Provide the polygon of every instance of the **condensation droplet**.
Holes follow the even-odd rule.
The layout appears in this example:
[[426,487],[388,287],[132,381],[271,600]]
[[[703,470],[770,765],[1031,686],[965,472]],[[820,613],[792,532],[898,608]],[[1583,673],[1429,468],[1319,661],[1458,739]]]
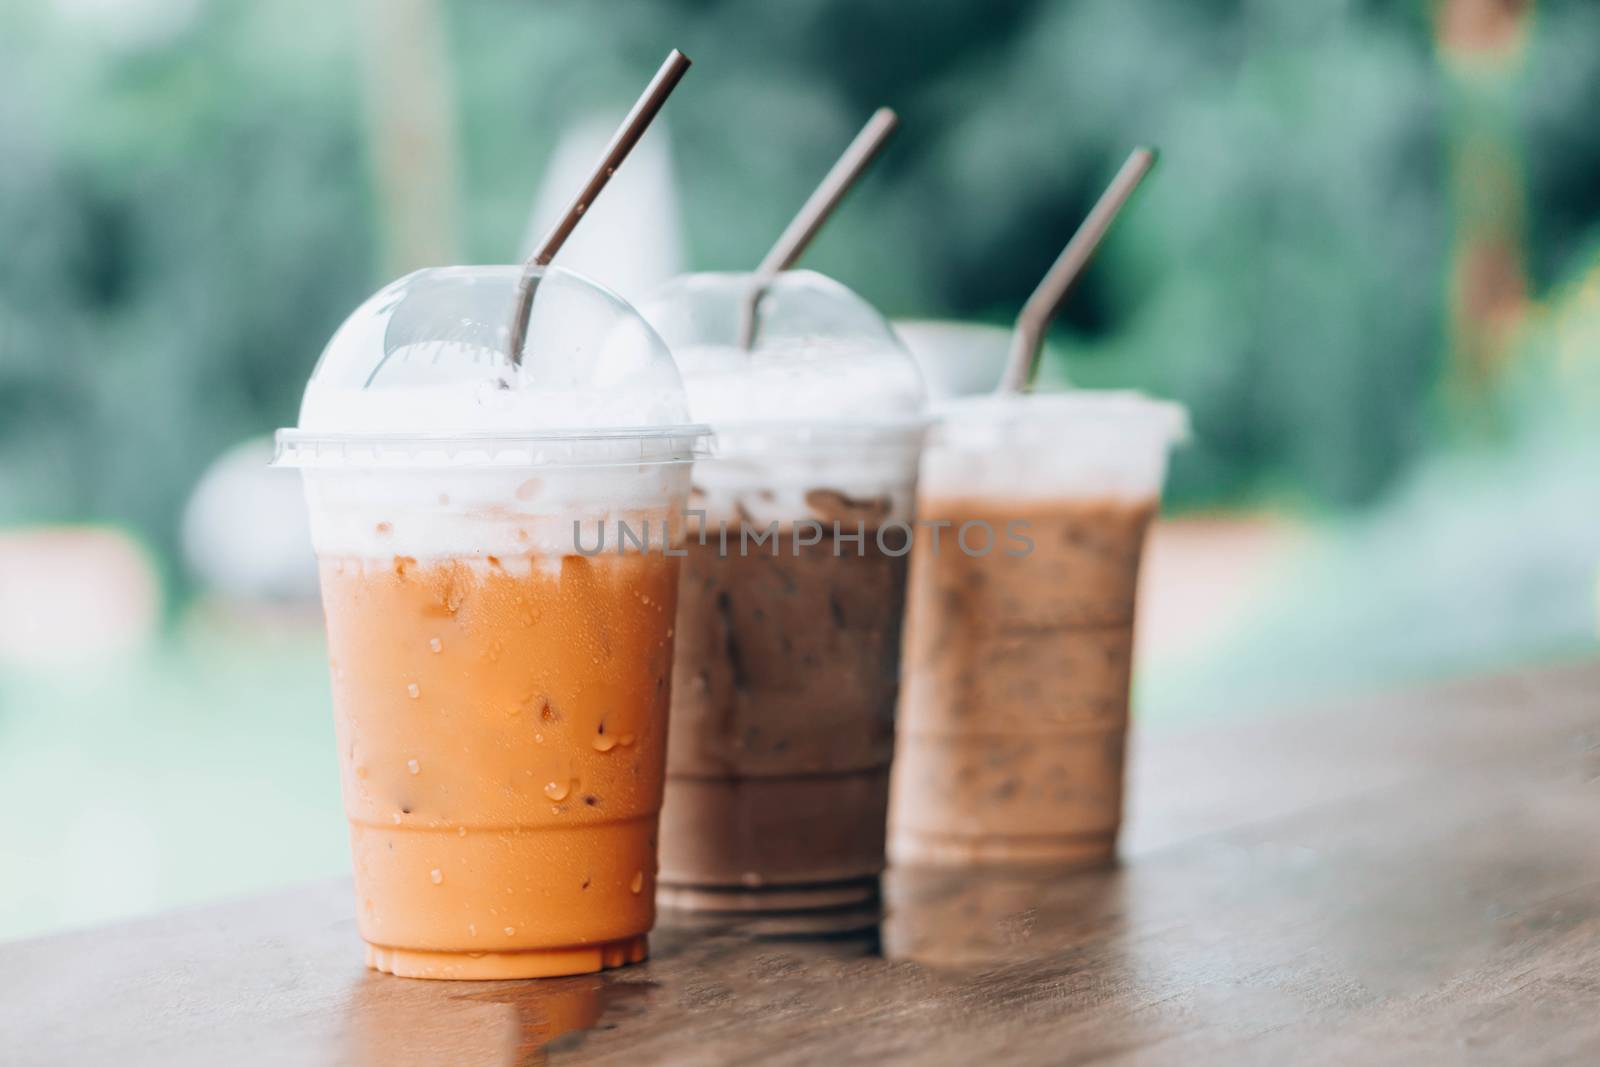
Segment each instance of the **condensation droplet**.
[[636,872],[630,884],[630,889],[636,895],[642,891],[643,883],[643,875],[642,870]]
[[398,812],[395,812],[392,817],[394,824],[399,825],[403,822],[402,814]]
[[420,765],[418,760],[414,759],[410,759],[407,763],[407,769],[411,775],[418,775],[420,772]]
[[510,936],[514,936],[516,931],[514,927],[508,926],[504,928],[504,934],[509,937]]
[[437,636],[429,639],[429,646],[433,653],[440,653],[442,650],[442,641]]
[[603,753],[611,751],[618,743],[616,738],[610,735],[604,734],[597,734],[592,740],[593,747],[598,751]]
[[414,682],[407,685],[407,692],[412,699],[418,699],[420,696],[420,686]]
[[477,932],[475,923],[469,923],[467,928],[469,935],[474,937],[477,936]]
[[572,785],[571,781],[551,781],[544,786],[544,792],[552,801],[560,801],[565,799],[571,791]]
[[443,878],[442,870],[436,868],[431,870],[430,875],[431,881],[436,885],[442,884]]
[[463,837],[467,836],[467,830],[465,826],[458,826],[458,836]]

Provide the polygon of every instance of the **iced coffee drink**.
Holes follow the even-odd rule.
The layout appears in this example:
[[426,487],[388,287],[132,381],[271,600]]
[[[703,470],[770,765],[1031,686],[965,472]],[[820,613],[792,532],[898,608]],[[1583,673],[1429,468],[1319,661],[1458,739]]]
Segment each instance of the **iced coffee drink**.
[[1184,428],[1182,409],[1129,394],[1082,393],[985,398],[952,405],[935,431],[925,459],[908,609],[905,668],[894,791],[892,852],[897,862],[1042,861],[1089,864],[1110,860],[1120,826],[1138,571],[1147,531],[1157,509],[1168,448]]
[[280,461],[303,468],[321,577],[343,790],[354,858],[358,924],[373,968],[411,977],[500,978],[583,973],[642,959],[651,927],[683,520],[692,457],[703,440],[690,424],[676,371],[658,337],[617,297],[576,275],[551,268],[541,280],[522,361],[510,366],[496,346],[509,313],[518,268],[456,268],[420,272],[390,286],[356,312],[330,343],[307,389],[299,429],[280,434]]
[[913,364],[876,312],[842,287],[813,273],[782,274],[764,299],[761,340],[747,353],[731,337],[747,275],[703,275],[682,279],[646,308],[681,362],[694,418],[711,423],[718,433],[717,455],[698,464],[679,608],[659,894],[663,903],[692,909],[762,911],[838,907],[873,901],[884,862],[885,827],[915,480],[923,432],[923,391]]

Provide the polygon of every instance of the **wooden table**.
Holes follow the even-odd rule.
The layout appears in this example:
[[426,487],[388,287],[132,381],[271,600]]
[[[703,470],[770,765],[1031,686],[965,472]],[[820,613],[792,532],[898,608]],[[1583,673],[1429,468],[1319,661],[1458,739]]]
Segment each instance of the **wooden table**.
[[520,983],[429,984],[363,971],[345,882],[107,928],[0,946],[0,1063],[278,1064],[683,1063],[1319,1062],[1600,1062],[1600,664],[1504,676],[1368,701],[1351,708],[1141,739],[1123,867],[1099,872],[890,873],[884,923],[816,939],[733,923],[662,922],[650,963],[601,976]]

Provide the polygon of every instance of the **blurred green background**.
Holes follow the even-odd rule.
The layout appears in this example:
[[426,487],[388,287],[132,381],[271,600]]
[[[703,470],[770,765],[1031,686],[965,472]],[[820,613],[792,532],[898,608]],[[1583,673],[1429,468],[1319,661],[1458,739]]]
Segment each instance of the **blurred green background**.
[[753,265],[873,107],[893,105],[904,123],[891,148],[806,258],[898,318],[1007,324],[1128,150],[1150,142],[1163,157],[1057,322],[1047,380],[1144,389],[1189,405],[1195,438],[1177,457],[1145,580],[1138,705],[1152,729],[1296,708],[1403,682],[1591,654],[1600,545],[1600,124],[1600,8],[1580,0],[1303,0],[1290,4],[1217,0],[899,0],[516,2],[509,0],[43,0],[0,7],[0,804],[0,938],[342,871],[346,861],[317,611],[297,551],[293,478],[263,471],[260,443],[227,451],[294,420],[304,378],[341,318],[387,279],[428,262],[514,260],[569,169],[617,119],[671,45],[697,60],[624,191],[582,265],[625,291],[673,268],[738,269]]

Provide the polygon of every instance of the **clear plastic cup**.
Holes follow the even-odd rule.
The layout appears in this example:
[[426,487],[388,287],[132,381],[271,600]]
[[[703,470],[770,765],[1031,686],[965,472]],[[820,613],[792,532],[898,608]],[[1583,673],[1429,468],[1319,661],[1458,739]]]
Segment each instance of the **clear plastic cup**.
[[660,900],[675,907],[717,911],[764,911],[844,907],[875,901],[885,854],[885,831],[904,600],[919,461],[926,425],[923,388],[915,366],[881,316],[856,295],[817,274],[794,272],[779,276],[762,301],[757,345],[748,353],[735,344],[739,305],[750,285],[749,275],[695,275],[679,280],[644,308],[680,359],[693,414],[718,432],[716,453],[696,466],[693,504],[700,526],[691,532],[680,593],[671,733],[663,820]]
[[642,959],[651,925],[678,577],[691,466],[705,429],[688,423],[676,372],[659,338],[617,297],[574,274],[550,270],[539,281],[524,359],[515,366],[495,349],[510,315],[517,268],[451,268],[412,274],[372,298],[335,335],[311,379],[299,429],[279,431],[277,463],[302,468],[321,579],[343,788],[354,859],[357,921],[371,967],[409,977],[481,979],[585,973]]
[[931,434],[922,469],[917,547],[913,557],[892,809],[891,852],[896,862],[948,864],[993,861],[1106,862],[1113,856],[1121,815],[1138,571],[1149,524],[1158,509],[1169,449],[1187,430],[1183,408],[1128,392],[1081,392],[993,396],[950,403]]

